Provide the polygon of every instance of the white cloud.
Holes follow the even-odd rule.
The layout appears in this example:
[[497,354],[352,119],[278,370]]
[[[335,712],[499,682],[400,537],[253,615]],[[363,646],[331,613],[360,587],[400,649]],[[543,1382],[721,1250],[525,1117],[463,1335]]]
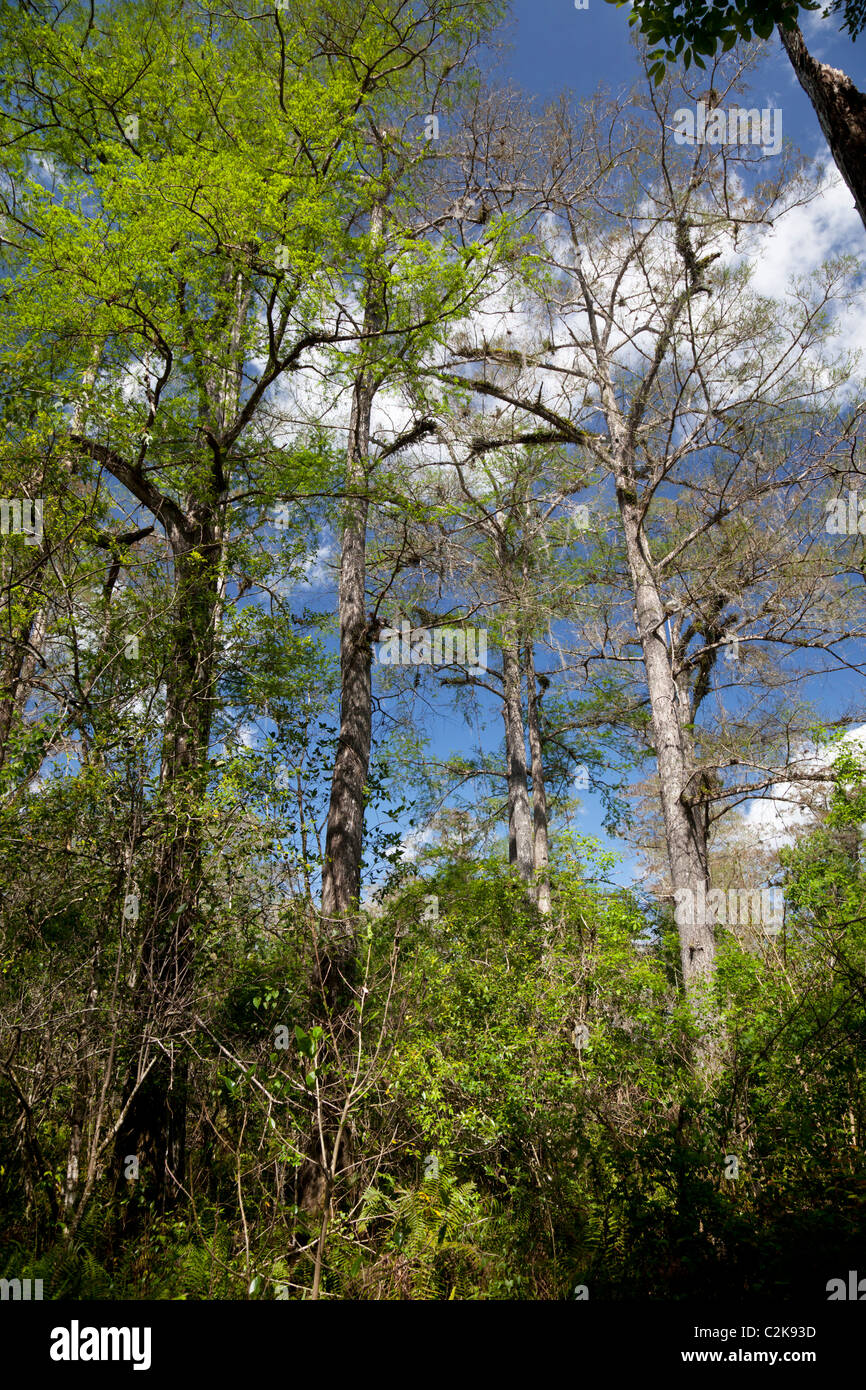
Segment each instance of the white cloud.
[[404,862],[412,863],[416,862],[419,850],[433,841],[435,832],[432,825],[411,831],[402,838],[400,845],[400,855]]
[[[813,806],[825,805],[830,789],[830,781],[801,783],[780,781],[771,790],[769,796],[751,801],[744,816],[745,828],[754,834],[764,848],[774,850],[793,845],[800,834],[815,824],[817,818]],[[804,751],[803,755],[791,767],[802,773],[814,773],[830,767],[835,759],[836,751],[834,747],[829,749]],[[856,745],[866,754],[866,724],[847,731],[842,741]]]
[[[850,191],[831,163],[818,196],[806,206],[792,208],[777,220],[774,227],[761,235],[760,251],[751,282],[756,292],[769,297],[782,298],[792,278],[811,276],[828,257],[845,252],[863,252],[866,248],[863,228]],[[866,329],[860,309],[853,345],[866,346]],[[851,329],[856,325],[851,313]]]
[[337,555],[337,548],[334,541],[329,540],[325,542],[305,561],[303,569],[304,580],[311,588],[332,587],[335,581],[335,567]]
[[796,794],[791,783],[778,783],[773,790],[778,795],[752,802],[744,818],[745,824],[765,848],[778,850],[795,842],[796,834],[814,822],[814,816],[807,808],[780,798]]

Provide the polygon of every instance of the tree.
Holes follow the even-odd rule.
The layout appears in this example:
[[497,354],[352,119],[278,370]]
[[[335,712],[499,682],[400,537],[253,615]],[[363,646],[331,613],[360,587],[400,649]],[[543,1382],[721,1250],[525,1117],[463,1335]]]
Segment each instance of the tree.
[[[57,334],[75,346],[66,371],[80,379],[70,395],[77,409],[72,422],[60,418],[61,450],[105,471],[165,532],[171,563],[171,605],[158,817],[142,900],[140,969],[137,976],[142,1048],[131,1057],[127,1095],[136,1094],[118,1138],[118,1155],[150,1144],[159,1185],[183,1171],[185,1116],[184,1046],[190,1030],[195,928],[200,917],[210,745],[219,696],[220,640],[236,526],[245,524],[250,497],[271,498],[281,480],[290,494],[298,480],[271,406],[276,387],[320,345],[356,342],[361,330],[339,309],[332,315],[330,293],[354,258],[364,111],[386,105],[396,42],[409,69],[425,51],[431,25],[407,11],[394,29],[391,10],[333,15],[318,29],[301,3],[264,17],[241,10],[232,17],[180,0],[169,10],[145,1],[111,13],[95,28],[87,5],[50,21],[32,15],[5,35],[4,138],[8,147],[45,161],[53,176],[34,183],[12,163],[6,217],[14,232],[16,309],[10,344],[29,337],[48,353]],[[155,1032],[162,1052],[143,1087],[139,1081]],[[55,299],[50,331],[45,328],[42,293],[50,282]],[[123,389],[130,362],[137,379],[133,391]],[[19,348],[11,346],[5,366],[10,370]],[[182,1059],[170,1054],[176,1037]]]
[[[541,426],[608,475],[619,516],[627,585],[645,672],[672,884],[681,899],[708,889],[707,810],[715,773],[696,719],[726,637],[728,590],[716,570],[729,571],[736,542],[725,534],[742,512],[752,516],[775,490],[799,487],[790,449],[795,437],[804,448],[812,478],[828,475],[821,414],[826,398],[815,394],[807,354],[820,349],[814,307],[807,308],[794,358],[784,349],[781,310],[750,299],[745,270],[710,269],[733,248],[738,220],[768,221],[794,192],[784,175],[753,195],[738,193],[736,210],[727,189],[732,160],[702,148],[681,162],[665,131],[673,93],[667,87],[648,101],[656,137],[642,141],[631,128],[606,197],[591,187],[581,209],[551,201],[561,221],[537,241],[549,277],[523,299],[529,338],[517,352],[476,329],[474,351],[456,341],[452,369],[433,375],[509,406],[516,414],[515,432]],[[695,1004],[713,992],[715,949],[712,921],[696,917],[680,923],[681,966],[686,992]],[[711,1063],[709,1011],[699,1029],[699,1057]],[[719,549],[701,576],[701,546],[716,536]],[[831,267],[819,296],[847,292]],[[829,435],[841,443],[848,427],[842,418]],[[677,522],[677,495],[692,499]],[[689,552],[688,571],[679,590],[677,575]],[[764,363],[754,379],[742,362]],[[845,368],[839,363],[834,379],[841,383]],[[639,347],[628,351],[639,328]],[[456,369],[471,362],[471,374]]]
[[[324,859],[322,909],[326,932],[342,935],[361,894],[365,788],[372,738],[371,634],[378,619],[378,603],[369,622],[365,600],[366,554],[371,488],[383,464],[436,432],[442,412],[432,415],[414,387],[415,368],[446,335],[449,323],[480,298],[511,251],[512,224],[527,216],[526,200],[513,189],[497,186],[489,168],[483,169],[484,189],[478,184],[477,136],[494,133],[492,120],[460,75],[490,12],[474,4],[469,25],[463,7],[451,1],[430,8],[429,35],[418,71],[404,97],[392,94],[387,128],[371,123],[369,155],[364,167],[376,200],[368,210],[371,256],[359,270],[363,322],[353,384],[345,512],[342,523],[339,603],[342,679],[340,740],[334,766]],[[418,102],[418,80],[435,96],[444,119],[453,108],[452,130],[419,158],[406,105]],[[408,424],[385,443],[371,448],[370,421],[374,403],[381,396],[412,412]],[[514,814],[527,826],[521,783],[520,741],[513,716],[508,725],[511,800]],[[352,945],[344,940],[323,956],[327,971],[348,972]],[[506,656],[508,689],[519,693],[519,671]],[[520,837],[521,872],[531,873],[531,862]],[[463,27],[457,42],[448,27],[457,15]],[[505,126],[497,126],[498,155],[505,146]],[[467,215],[480,202],[477,219]]]
[[[271,8],[213,0],[51,0],[2,9],[0,109],[0,743],[0,1273],[4,1298],[35,1277],[51,1299],[526,1299],[742,1296],[830,1292],[862,1256],[865,1123],[864,757],[841,731],[863,717],[866,542],[859,366],[833,343],[834,309],[859,302],[858,263],[838,256],[783,293],[761,296],[751,276],[769,224],[821,188],[788,150],[770,170],[753,148],[685,150],[669,137],[674,105],[701,95],[693,80],[537,112],[521,93],[473,88],[458,109],[442,98],[480,37],[470,0],[281,0]],[[646,763],[644,814],[660,849],[653,876],[622,887],[618,857],[560,819],[579,764],[615,819],[618,773]],[[763,933],[734,918],[671,921],[669,894],[706,887],[745,897],[786,875],[784,921]],[[810,804],[813,819],[782,856],[739,815],[762,795]],[[737,55],[716,64],[716,101],[744,86]],[[393,628],[405,616],[413,639],[395,660]],[[687,969],[702,934],[716,967]]]
[[[753,35],[769,40],[774,26],[800,83],[813,106],[835,162],[853,196],[861,219],[866,227],[866,96],[846,74],[816,59],[809,52],[796,18],[801,10],[811,12],[822,9],[817,0],[756,0],[755,4],[736,0],[635,0],[628,22],[639,26],[648,43],[667,45],[650,53],[657,83],[662,80],[666,63],[682,60],[704,69],[704,58],[712,59],[720,45],[725,53],[740,39],[749,42]],[[844,26],[854,41],[866,26],[866,5],[863,0],[834,0],[825,13],[844,11]],[[606,0],[621,7],[627,0]]]

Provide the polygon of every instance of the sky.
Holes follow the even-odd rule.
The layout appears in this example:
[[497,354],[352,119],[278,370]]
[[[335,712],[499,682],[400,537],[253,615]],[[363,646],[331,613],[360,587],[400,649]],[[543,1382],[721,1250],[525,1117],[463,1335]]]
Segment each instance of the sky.
[[[496,69],[526,89],[548,100],[566,89],[578,96],[588,95],[603,85],[615,90],[636,80],[640,72],[632,40],[633,31],[629,23],[630,6],[619,8],[602,0],[590,0],[587,10],[576,10],[572,0],[512,0],[511,17],[502,31],[508,47]],[[782,106],[785,134],[807,154],[827,154],[812,105],[800,87],[776,34],[762,47],[767,56],[755,85],[756,96],[764,94],[763,104]],[[801,15],[801,27],[811,54],[823,62],[842,69],[862,88],[866,79],[866,34],[855,43],[839,29],[839,17],[825,18],[819,13]]]
[[[513,0],[510,17],[500,32],[501,47],[493,63],[495,78],[511,81],[543,102],[567,92],[579,99],[601,89],[624,90],[642,78],[627,10],[596,0],[589,0],[588,9],[577,9],[572,0]],[[809,158],[828,168],[824,195],[808,208],[796,210],[769,235],[754,284],[760,293],[779,296],[793,275],[808,275],[829,253],[863,248],[864,233],[850,194],[836,172],[811,103],[802,90],[776,35],[761,47],[762,59],[752,75],[752,92],[748,104],[781,109],[783,134]],[[855,43],[838,29],[838,19],[802,15],[801,26],[812,55],[846,72],[862,86],[866,67],[866,37]],[[614,882],[633,885],[639,874],[639,863],[627,842],[609,837],[603,827],[601,798],[590,791],[580,794],[580,805],[570,824],[576,832],[597,837],[604,848],[617,849],[624,858],[611,876]],[[804,817],[785,802],[767,799],[747,807],[746,824],[778,846],[788,841],[790,829]],[[469,733],[456,713],[441,710],[429,725],[433,747],[459,746]],[[839,320],[840,342],[853,350],[866,348],[866,316],[854,306]],[[491,749],[501,736],[500,721],[493,718],[485,745]],[[834,695],[857,696],[852,684],[834,680]],[[407,836],[407,849],[411,854],[417,836]]]
[[[587,9],[578,9],[572,0],[512,0],[510,18],[501,31],[506,50],[498,55],[496,73],[545,101],[566,91],[581,99],[604,87],[617,92],[642,78],[629,17],[630,8],[589,0]],[[852,197],[835,170],[813,108],[795,74],[776,34],[762,48],[762,60],[752,76],[753,104],[781,108],[783,133],[808,157],[829,167],[825,195],[809,208],[794,210],[769,238],[754,284],[759,293],[778,294],[793,274],[806,274],[832,251],[864,249],[865,231],[854,209]],[[847,73],[859,87],[866,85],[866,34],[855,43],[839,29],[840,17],[804,13],[799,20],[809,51],[818,59]],[[613,879],[628,885],[638,872],[638,861],[622,841],[609,839],[602,826],[600,797],[585,793],[574,825],[580,832],[597,836],[605,847],[618,849],[625,856]],[[784,802],[753,802],[746,813],[746,823],[778,844],[787,842],[791,825],[802,818]],[[866,314],[853,307],[841,326],[843,342],[853,349],[866,348]]]
[[[627,12],[601,0],[589,0],[588,9],[577,9],[573,0],[512,0],[511,16],[500,31],[501,46],[492,62],[496,80],[509,80],[543,103],[567,92],[580,99],[602,89],[621,91],[642,79]],[[821,198],[784,218],[767,238],[754,286],[763,294],[781,295],[792,274],[808,275],[832,252],[866,249],[866,234],[853,206],[853,199],[835,171],[812,106],[801,89],[776,35],[761,47],[762,61],[753,71],[749,106],[781,108],[784,137],[799,147],[808,158],[828,165],[826,186]],[[860,86],[866,85],[866,35],[855,44],[838,29],[838,21],[815,15],[802,18],[803,31],[813,55],[845,70]],[[479,735],[451,705],[435,700],[424,721],[432,753],[438,757],[467,750]],[[337,550],[333,537],[324,537],[318,553],[309,560],[306,581],[296,592],[297,604],[334,611]],[[609,839],[603,828],[600,796],[583,791],[571,827],[580,834],[597,836],[603,847],[617,849],[625,856],[613,879],[626,885],[635,882],[639,863],[626,842]],[[747,823],[764,836],[772,834],[780,843],[797,816],[780,804],[763,803],[748,810]],[[858,305],[840,314],[840,341],[852,350],[866,349],[866,317]],[[502,720],[492,705],[479,743],[492,753],[502,744]],[[834,678],[834,699],[857,696],[852,684]],[[402,821],[407,853],[411,854],[420,836]]]
[[[620,9],[601,0],[590,0],[587,9],[577,9],[573,0],[512,0],[511,13],[498,35],[498,46],[490,64],[492,80],[512,82],[541,104],[567,93],[580,100],[599,90],[622,91],[644,81],[626,8]],[[783,136],[828,171],[822,196],[806,207],[794,210],[767,235],[753,287],[764,295],[781,296],[793,275],[809,276],[830,253],[864,249],[864,231],[851,197],[832,163],[814,111],[796,77],[776,35],[759,47],[761,58],[751,74],[751,89],[743,105],[781,109]],[[502,719],[495,702],[489,701],[482,722],[467,723],[459,709],[434,695],[421,716],[431,755],[438,759],[478,747],[495,755],[502,743]],[[839,31],[838,20],[807,14],[800,19],[809,50],[821,60],[842,68],[863,85],[866,37],[855,44]],[[610,876],[614,882],[633,886],[640,875],[639,862],[631,846],[623,839],[611,839],[604,830],[602,798],[591,791],[579,791],[579,802],[568,826],[553,825],[597,838],[604,849],[616,849],[624,858]],[[306,583],[296,592],[299,601],[333,612],[338,552],[334,537],[325,537],[317,554],[309,562]],[[783,844],[803,815],[783,801],[766,800],[746,808],[746,823],[765,840]],[[866,319],[858,305],[839,312],[840,345],[855,351],[866,349]],[[423,828],[410,829],[406,817],[400,817],[405,854],[411,859],[428,838]],[[833,677],[833,712],[837,713],[840,699],[859,697],[855,682]],[[387,814],[371,810],[370,822],[387,821]],[[308,401],[314,415],[322,413],[320,399]],[[341,429],[342,402],[334,414],[335,428]]]

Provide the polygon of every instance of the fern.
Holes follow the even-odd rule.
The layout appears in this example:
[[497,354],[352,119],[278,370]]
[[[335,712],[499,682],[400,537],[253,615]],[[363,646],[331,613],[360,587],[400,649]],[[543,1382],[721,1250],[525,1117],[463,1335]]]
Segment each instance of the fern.
[[370,1225],[383,1223],[387,1232],[384,1252],[368,1272],[368,1281],[381,1282],[382,1274],[398,1296],[420,1299],[467,1297],[477,1293],[479,1277],[484,1271],[483,1253],[478,1246],[491,1217],[482,1210],[481,1198],[473,1181],[461,1182],[454,1173],[442,1168],[437,1178],[425,1179],[419,1187],[397,1189],[393,1197],[379,1188],[368,1188],[362,1196],[359,1229],[362,1234]]

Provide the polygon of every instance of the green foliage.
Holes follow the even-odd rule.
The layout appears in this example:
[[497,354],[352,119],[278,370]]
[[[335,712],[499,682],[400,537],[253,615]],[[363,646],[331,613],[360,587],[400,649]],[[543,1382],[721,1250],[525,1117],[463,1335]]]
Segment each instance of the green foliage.
[[[666,63],[673,63],[682,58],[687,69],[692,62],[702,70],[718,51],[728,52],[738,40],[769,39],[778,24],[790,29],[796,23],[800,12],[845,13],[843,26],[854,40],[866,25],[866,5],[863,0],[834,0],[831,5],[823,6],[820,0],[743,0],[634,0],[628,22],[638,27],[650,45],[664,45],[650,51],[651,72],[657,85],[664,79]],[[627,0],[606,0],[622,8]]]
[[373,1235],[380,1253],[376,1261],[364,1269],[361,1281],[374,1296],[432,1299],[466,1298],[474,1296],[485,1261],[482,1242],[489,1220],[474,1182],[462,1182],[444,1166],[416,1187],[398,1188],[392,1193],[371,1186],[362,1196],[358,1225],[359,1236]]
[[[714,992],[720,1065],[710,1084],[694,1074],[677,935],[669,914],[613,882],[614,856],[555,827],[576,762],[603,783],[608,827],[626,822],[622,786],[652,738],[644,689],[599,667],[580,690],[548,690],[540,723],[551,793],[551,913],[483,841],[483,814],[502,815],[502,759],[458,753],[432,773],[436,744],[384,710],[388,676],[376,672],[374,714],[387,731],[366,760],[366,869],[379,894],[354,916],[324,922],[316,906],[339,702],[349,698],[332,616],[294,602],[311,557],[357,501],[395,515],[367,551],[385,603],[403,566],[440,563],[421,535],[428,524],[471,532],[462,503],[411,492],[401,450],[352,474],[330,418],[294,427],[293,373],[311,362],[335,401],[368,380],[424,398],[427,368],[456,319],[473,315],[491,276],[545,279],[515,217],[439,218],[451,167],[428,207],[417,115],[435,100],[442,113],[472,79],[451,70],[501,7],[478,0],[444,0],[437,17],[399,0],[292,0],[283,8],[186,0],[14,7],[0,0],[0,145],[3,179],[0,352],[3,493],[46,496],[45,546],[4,536],[0,765],[0,1216],[4,1277],[43,1278],[50,1298],[564,1299],[582,1282],[595,1298],[800,1293],[803,1268],[850,1261],[865,1213],[866,875],[860,854],[866,771],[857,752],[839,744],[828,814],[785,858],[787,921],[778,939],[720,931]],[[573,486],[573,452],[539,453],[522,479],[509,452],[468,434],[471,466],[488,468],[481,502],[504,547],[479,542],[488,587],[478,598],[494,647],[512,621],[495,595],[507,542],[521,558],[521,637],[545,630],[554,585],[567,621],[572,593],[623,572],[623,541],[596,536],[578,557],[566,518],[553,516],[545,544],[531,544],[503,503]],[[696,4],[635,5],[633,17],[662,55],[699,63],[802,7]],[[411,861],[404,854],[408,813],[435,806],[461,826],[446,780],[496,786],[467,832]],[[364,336],[351,323],[363,286],[381,285],[386,329]],[[733,557],[750,522],[732,520],[724,537]],[[390,216],[377,234],[371,214],[385,200]],[[863,10],[847,5],[853,35]]]
[[[866,1196],[859,1142],[866,1105],[861,1065],[866,1029],[862,998],[866,944],[863,873],[834,837],[859,815],[864,779],[845,756],[831,823],[789,856],[788,913],[783,940],[757,948],[729,934],[722,943],[718,983],[730,1042],[725,1069],[710,1095],[695,1090],[676,1004],[675,950],[666,926],[645,915],[627,893],[595,887],[605,861],[586,840],[561,853],[549,923],[528,906],[520,884],[497,864],[451,867],[433,881],[407,885],[370,924],[371,979],[381,978],[397,942],[400,959],[392,987],[372,989],[361,1037],[365,1091],[353,1113],[352,1167],[342,1173],[325,1254],[323,1296],[361,1298],[568,1298],[576,1284],[588,1284],[592,1296],[729,1297],[735,1287],[772,1296],[800,1286],[803,1261],[852,1259]],[[134,1258],[94,1211],[70,1248],[47,1241],[44,1258],[22,1270],[76,1296],[237,1297],[300,1297],[310,1286],[318,1216],[292,1202],[313,1086],[333,1098],[344,1084],[321,1026],[307,1022],[303,959],[287,944],[278,952],[261,944],[253,959],[228,958],[209,982],[211,1023],[245,1067],[204,1045],[191,1083],[207,1102],[220,1144],[196,1157],[193,1177],[206,1164],[216,1204],[192,1223],[146,1211]],[[5,1206],[13,1221],[23,1221],[22,1192],[9,1184],[9,1152],[3,1151]],[[61,1163],[66,1137],[62,1125],[42,1127],[46,1155]],[[239,1161],[252,1272],[236,1229]],[[273,1020],[289,1024],[290,1048],[274,1050]],[[262,1135],[260,1151],[247,1151],[241,1137],[250,1125]],[[725,1155],[739,1159],[739,1177],[725,1178]],[[431,890],[439,900],[438,919],[424,912]],[[574,1037],[581,1021],[588,1031],[579,1048]],[[273,1172],[282,1173],[279,1201],[273,1189]],[[12,1101],[0,1085],[0,1107]]]

